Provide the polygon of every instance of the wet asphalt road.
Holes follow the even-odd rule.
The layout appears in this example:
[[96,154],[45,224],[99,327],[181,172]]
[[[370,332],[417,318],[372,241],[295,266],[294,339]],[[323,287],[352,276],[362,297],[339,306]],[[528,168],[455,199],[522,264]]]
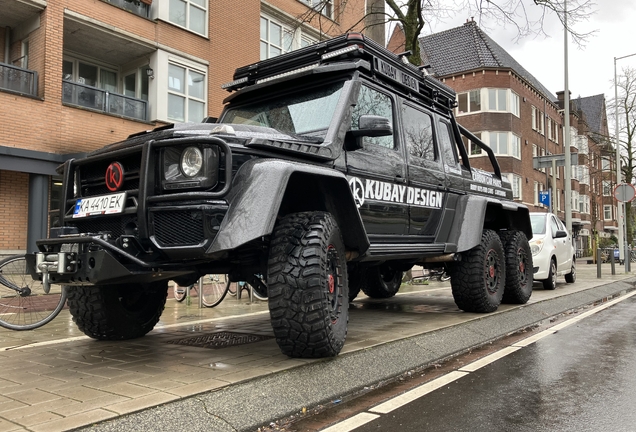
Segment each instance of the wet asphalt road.
[[515,431],[551,432],[560,431],[594,431],[631,432],[636,430],[636,299],[632,297],[540,340],[388,414],[383,415],[377,419],[355,430],[356,432],[398,430],[403,432],[412,431]]

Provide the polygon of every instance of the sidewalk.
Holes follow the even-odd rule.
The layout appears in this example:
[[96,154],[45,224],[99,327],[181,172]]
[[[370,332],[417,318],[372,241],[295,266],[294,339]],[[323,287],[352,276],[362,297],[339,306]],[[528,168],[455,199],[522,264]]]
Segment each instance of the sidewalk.
[[456,309],[448,282],[420,286],[404,286],[396,297],[386,300],[372,300],[362,296],[352,304],[347,341],[342,353],[336,358],[319,360],[291,359],[281,354],[273,338],[266,302],[229,297],[215,309],[203,309],[169,300],[160,323],[144,338],[120,342],[100,342],[85,337],[76,328],[66,310],[46,327],[30,332],[14,332],[0,328],[0,431],[61,431],[87,426],[90,431],[150,430],[155,431],[248,431],[311,406],[326,402],[410,370],[475,347],[575,308],[633,289],[636,278],[616,265],[616,275],[611,276],[609,264],[603,264],[601,280],[596,277],[597,267],[580,258],[576,284],[565,284],[561,277],[555,291],[545,291],[537,283],[529,304],[522,306],[503,305],[493,314],[469,314]]

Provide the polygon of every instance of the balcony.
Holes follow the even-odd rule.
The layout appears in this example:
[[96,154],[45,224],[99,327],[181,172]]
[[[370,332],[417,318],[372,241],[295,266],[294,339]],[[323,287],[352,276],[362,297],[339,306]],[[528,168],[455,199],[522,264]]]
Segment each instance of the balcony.
[[147,18],[149,17],[149,13],[150,7],[149,2],[143,2],[140,0],[102,0],[104,1],[118,7],[142,17]]
[[0,63],[0,89],[24,95],[33,96],[37,96],[37,83],[38,79],[37,72],[30,70],[3,63]]
[[148,105],[147,101],[107,91],[102,89],[69,81],[63,80],[63,91],[62,100],[65,104],[87,108],[136,120],[147,121],[148,113]]

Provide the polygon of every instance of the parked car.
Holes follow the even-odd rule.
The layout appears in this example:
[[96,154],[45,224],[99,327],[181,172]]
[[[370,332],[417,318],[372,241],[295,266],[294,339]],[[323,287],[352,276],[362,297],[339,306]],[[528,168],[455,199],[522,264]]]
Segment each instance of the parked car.
[[576,279],[576,252],[571,237],[562,221],[551,213],[542,213],[530,212],[533,235],[530,244],[533,257],[533,277],[535,281],[541,281],[545,289],[552,290],[556,288],[556,277],[564,275],[567,283],[574,283]]

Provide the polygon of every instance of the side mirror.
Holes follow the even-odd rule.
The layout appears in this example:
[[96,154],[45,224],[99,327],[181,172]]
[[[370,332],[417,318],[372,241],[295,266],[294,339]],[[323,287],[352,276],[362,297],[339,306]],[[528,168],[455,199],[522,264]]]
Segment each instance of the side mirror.
[[568,236],[567,232],[563,230],[557,230],[554,236],[554,238],[564,238]]
[[393,134],[392,126],[389,119],[385,117],[372,115],[364,115],[359,118],[358,125],[358,129],[352,129],[347,132],[348,138],[345,145],[346,149],[350,151],[362,149],[363,147],[362,137],[372,137],[389,136]]
[[359,118],[358,129],[350,131],[351,135],[357,138],[365,136],[372,137],[388,136],[393,134],[392,127],[389,118],[373,115],[364,115]]

